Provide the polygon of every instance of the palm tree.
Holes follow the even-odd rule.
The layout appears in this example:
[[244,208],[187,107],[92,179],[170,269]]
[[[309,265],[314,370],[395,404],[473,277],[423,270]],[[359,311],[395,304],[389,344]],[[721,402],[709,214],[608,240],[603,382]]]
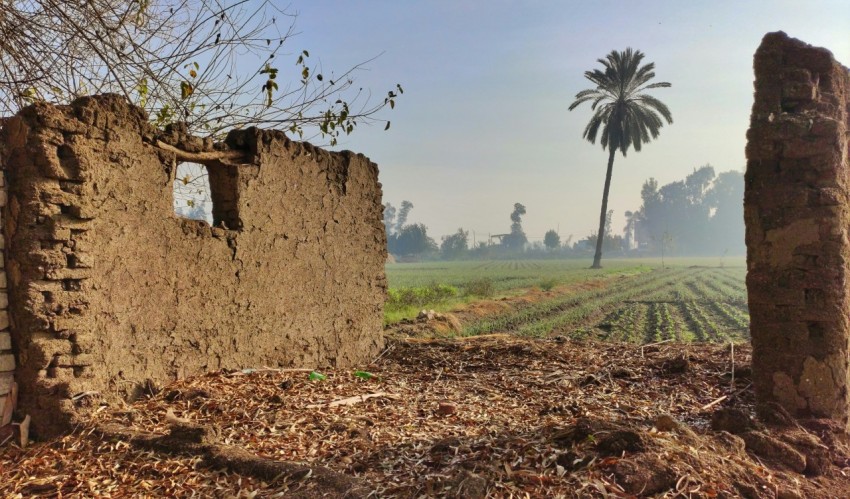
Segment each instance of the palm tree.
[[591,268],[601,268],[601,258],[609,192],[615,153],[619,149],[624,157],[631,146],[639,153],[642,145],[657,137],[663,124],[661,117],[672,125],[672,116],[666,104],[644,92],[650,89],[672,86],[667,82],[647,83],[655,76],[653,62],[640,66],[645,54],[627,47],[624,52],[613,51],[604,58],[598,60],[605,68],[585,72],[585,77],[595,84],[596,88],[584,90],[576,94],[576,99],[569,107],[570,111],[586,101],[593,101],[591,107],[594,113],[582,136],[593,144],[602,126],[600,142],[603,150],[608,149],[609,154],[594,261]]

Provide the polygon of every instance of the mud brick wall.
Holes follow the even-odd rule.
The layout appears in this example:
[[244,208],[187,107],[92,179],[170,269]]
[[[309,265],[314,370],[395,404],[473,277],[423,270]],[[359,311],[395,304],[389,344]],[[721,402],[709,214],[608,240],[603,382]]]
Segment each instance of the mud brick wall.
[[848,125],[850,83],[849,70],[836,62],[828,50],[810,46],[779,32],[766,35],[755,55],[755,100],[748,137],[745,200],[746,242],[748,250],[748,287],[753,349],[754,382],[762,414],[771,412],[771,403],[777,403],[799,417],[827,417],[848,425],[850,370],[850,239],[850,166],[848,162]]
[[[287,139],[281,132],[252,129],[232,132],[221,145],[173,131],[163,134],[151,128],[142,112],[115,95],[79,99],[70,106],[34,105],[23,110],[3,127],[4,158],[9,194],[6,221],[12,343],[18,361],[19,413],[33,415],[32,426],[41,436],[61,431],[89,406],[134,396],[176,378],[225,368],[353,366],[365,364],[382,350],[382,311],[386,282],[383,267],[386,256],[378,167],[363,156],[349,152],[333,153]],[[174,213],[172,187],[177,164],[187,159],[207,166],[212,189],[214,224],[178,218]]]
[[14,381],[15,359],[12,347],[8,309],[7,280],[3,250],[5,246],[4,231],[3,231],[5,215],[3,211],[7,203],[7,195],[5,177],[0,171],[0,428],[10,423],[16,396],[13,392]]

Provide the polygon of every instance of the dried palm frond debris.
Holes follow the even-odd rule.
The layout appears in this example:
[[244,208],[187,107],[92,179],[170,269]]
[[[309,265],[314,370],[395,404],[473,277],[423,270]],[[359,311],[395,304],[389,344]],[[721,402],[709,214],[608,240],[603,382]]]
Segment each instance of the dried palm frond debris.
[[[347,488],[377,497],[739,497],[840,497],[850,490],[850,457],[839,430],[822,421],[803,427],[789,419],[781,426],[766,427],[752,418],[753,397],[749,384],[750,348],[741,345],[734,349],[736,372],[732,386],[728,345],[665,343],[646,348],[625,344],[523,339],[499,334],[461,339],[397,339],[375,363],[353,369],[223,371],[176,382],[150,397],[123,407],[103,407],[76,432],[56,441],[0,448],[0,488],[4,496],[82,496],[341,497],[331,478],[343,480]],[[265,474],[213,457],[224,448],[250,463],[283,463],[299,473]],[[176,439],[182,443],[176,448],[157,449],[157,444]]]

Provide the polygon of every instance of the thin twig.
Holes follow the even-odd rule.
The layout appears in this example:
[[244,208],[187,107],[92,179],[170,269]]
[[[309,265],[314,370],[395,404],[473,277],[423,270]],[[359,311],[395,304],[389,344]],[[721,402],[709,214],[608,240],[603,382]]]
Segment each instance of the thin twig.
[[328,408],[346,405],[352,405],[356,403],[365,401],[372,398],[384,398],[397,399],[399,396],[383,392],[378,392],[362,395],[358,395],[332,401],[327,403],[313,404],[308,405],[307,408],[313,409],[314,408]]
[[664,340],[657,342],[649,344],[643,345],[641,347],[641,357],[644,357],[644,349],[648,347],[660,345],[666,343],[673,341],[672,337],[671,339]]
[[730,341],[730,346],[731,368],[731,385],[730,389],[734,391],[735,387],[735,370],[734,347],[734,342]]
[[705,405],[700,408],[701,412],[708,409],[727,399],[729,397],[728,395],[724,395]]

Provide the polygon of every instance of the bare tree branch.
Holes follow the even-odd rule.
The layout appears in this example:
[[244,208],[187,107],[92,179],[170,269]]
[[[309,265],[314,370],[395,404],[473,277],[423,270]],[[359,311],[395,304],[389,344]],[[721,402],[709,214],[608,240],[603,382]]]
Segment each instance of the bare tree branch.
[[[254,125],[273,124],[301,137],[319,134],[333,145],[340,135],[351,133],[357,125],[381,120],[375,114],[386,106],[393,107],[402,89],[398,84],[383,99],[373,100],[370,93],[354,87],[355,78],[373,59],[355,65],[339,74],[324,73],[321,66],[311,65],[309,52],[284,53],[294,33],[295,15],[277,8],[271,0],[254,1],[244,0],[95,0],[69,2],[65,0],[0,0],[0,114],[9,114],[36,100],[67,102],[85,94],[118,92],[148,111],[157,127],[183,120],[196,135],[220,135],[230,129]],[[293,68],[293,57],[298,75],[283,74]]]

